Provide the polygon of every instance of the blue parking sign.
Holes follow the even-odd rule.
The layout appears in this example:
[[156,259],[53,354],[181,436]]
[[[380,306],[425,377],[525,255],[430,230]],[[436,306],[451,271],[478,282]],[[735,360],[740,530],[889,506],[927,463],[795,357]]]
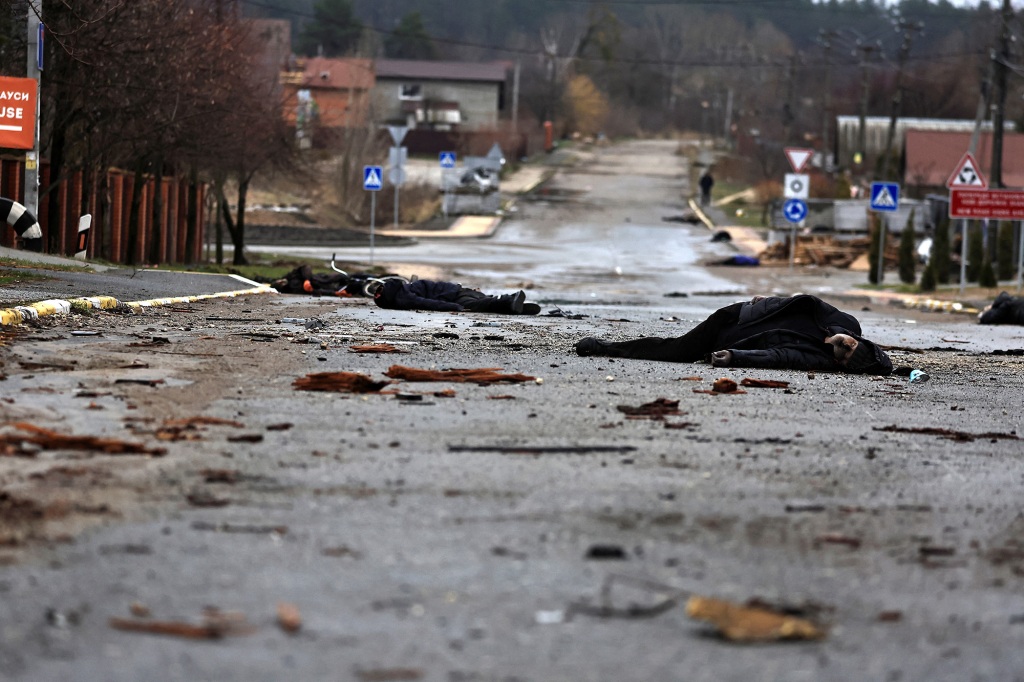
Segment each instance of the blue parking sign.
[[900,192],[900,188],[897,183],[883,182],[873,182],[871,186],[871,192],[870,209],[874,211],[889,212],[894,212],[898,210]]
[[364,180],[363,184],[364,190],[375,191],[382,190],[383,178],[382,166],[364,166]]

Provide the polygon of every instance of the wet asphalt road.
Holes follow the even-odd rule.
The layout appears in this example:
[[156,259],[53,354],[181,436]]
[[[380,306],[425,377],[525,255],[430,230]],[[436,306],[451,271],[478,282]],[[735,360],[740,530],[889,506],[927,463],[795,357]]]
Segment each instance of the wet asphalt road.
[[[601,164],[676,162],[672,171],[631,185],[606,172],[559,177],[567,189],[591,188],[593,209],[571,220],[582,237],[559,257],[526,258],[497,269],[488,244],[446,245],[457,276],[503,291],[528,275],[531,299],[581,316],[517,318],[379,310],[368,303],[267,295],[201,303],[187,312],[148,310],[138,318],[98,318],[44,328],[31,345],[17,343],[19,358],[80,360],[72,371],[7,367],[5,419],[32,415],[51,428],[125,436],[127,425],[198,413],[244,426],[208,426],[197,440],[164,441],[169,454],[152,462],[60,452],[4,463],[4,492],[17,498],[19,469],[74,487],[125,477],[146,503],[73,539],[45,541],[22,562],[0,568],[0,677],[19,680],[435,680],[439,681],[1018,680],[1024,667],[1024,560],[1021,507],[1024,362],[1010,351],[1024,347],[1020,328],[980,328],[970,319],[835,297],[860,318],[868,336],[891,347],[895,364],[928,370],[930,382],[786,371],[713,370],[707,366],[575,357],[571,344],[587,334],[609,338],[678,334],[721,305],[751,294],[741,282],[699,267],[707,234],[658,224],[678,208],[683,167],[670,146],[643,146],[632,155],[613,148]],[[722,642],[677,606],[640,617],[672,595],[681,601],[692,595],[789,605],[828,627],[823,641],[745,646]],[[514,384],[397,384],[400,396],[295,392],[293,379],[317,371],[356,371],[380,380],[393,363],[421,368],[496,367],[544,379]],[[251,629],[214,641],[117,631],[109,618],[131,618],[131,604],[146,606],[152,619],[198,622],[207,605],[244,614]],[[628,251],[645,253],[643,237],[670,228],[684,266],[631,277],[640,256],[609,258],[601,252],[617,225],[629,230]],[[511,228],[536,235],[533,251],[556,249],[566,217],[549,205]],[[789,387],[718,396],[703,392],[719,376],[785,381]],[[621,409],[659,399],[677,400],[679,412],[664,419],[630,419]],[[289,635],[274,622],[277,602],[293,603],[303,615],[300,632]],[[408,352],[401,355],[352,353],[352,344],[384,342]],[[116,378],[170,378],[159,387],[118,385]],[[235,471],[234,483],[210,482],[209,469]],[[104,330],[102,336],[70,337],[74,325]],[[149,349],[135,345],[154,336],[168,343]],[[87,480],[73,470],[99,464]],[[912,429],[946,429],[958,439]],[[516,241],[508,253],[531,252]]]
[[[156,299],[209,294],[253,288],[256,284],[243,278],[227,275],[170,271],[148,268],[134,268],[86,265],[78,261],[0,247],[0,258],[13,258],[28,266],[18,269],[32,276],[10,286],[0,287],[0,307],[52,299],[64,300],[83,297],[110,296],[124,303]],[[31,262],[37,259],[43,263],[54,263],[73,270],[56,270],[30,267]]]

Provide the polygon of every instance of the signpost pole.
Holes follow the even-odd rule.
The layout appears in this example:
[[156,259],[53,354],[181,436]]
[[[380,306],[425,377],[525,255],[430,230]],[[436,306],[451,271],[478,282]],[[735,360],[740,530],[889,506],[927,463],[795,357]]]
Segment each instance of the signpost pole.
[[376,210],[376,193],[382,188],[383,182],[383,170],[381,166],[365,166],[363,173],[363,189],[371,192],[370,233],[370,265],[373,266],[374,261],[375,224]]
[[[25,179],[24,190],[24,204],[31,214],[38,216],[39,175],[38,167],[39,159],[39,89],[37,84],[35,120],[35,129],[33,139],[33,146],[31,150],[26,151],[24,175]],[[39,3],[34,0],[30,0],[27,13],[27,65],[26,77],[40,81],[41,59],[41,25],[37,10]]]
[[877,270],[877,284],[882,285],[884,278],[885,256],[885,244],[888,218],[880,215],[879,226],[880,235],[879,238],[879,246]]
[[1024,222],[1017,222],[1017,292],[1024,288]]
[[795,252],[796,230],[797,224],[792,222],[790,230],[789,267],[790,272],[794,271],[795,259]]
[[968,232],[970,225],[970,221],[964,220],[960,220],[961,236],[961,255],[959,285],[959,294],[962,296],[965,290],[966,276],[966,267],[968,248]]

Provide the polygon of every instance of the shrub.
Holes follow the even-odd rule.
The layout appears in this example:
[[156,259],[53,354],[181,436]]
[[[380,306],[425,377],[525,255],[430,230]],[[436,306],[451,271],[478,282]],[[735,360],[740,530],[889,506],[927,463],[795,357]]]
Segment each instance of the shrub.
[[916,264],[915,241],[914,223],[915,211],[912,210],[902,231],[899,246],[898,270],[900,279],[903,283],[910,284],[914,283],[916,278]]
[[1015,272],[1015,263],[1016,259],[1013,224],[1007,220],[999,224],[997,243],[997,250],[996,254],[998,279],[1003,280],[1013,279]]
[[934,277],[938,283],[945,284],[949,282],[950,268],[950,224],[948,219],[943,219],[936,228],[929,262],[932,266]]
[[978,227],[974,225],[968,225],[968,258],[966,270],[966,277],[967,281],[972,282],[978,281],[982,268],[984,262],[987,260],[984,255],[984,244],[982,230]]
[[978,280],[979,286],[987,288],[995,288],[998,284],[992,264],[991,260],[986,257],[979,271]]
[[936,278],[934,270],[934,264],[931,260],[923,270],[918,289],[922,292],[932,292],[936,290],[937,286]]

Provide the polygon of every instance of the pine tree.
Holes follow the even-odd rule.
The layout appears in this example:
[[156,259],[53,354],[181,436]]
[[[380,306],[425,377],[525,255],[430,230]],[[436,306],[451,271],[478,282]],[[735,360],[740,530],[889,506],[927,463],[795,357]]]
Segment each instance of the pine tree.
[[970,226],[974,229],[969,228],[968,237],[968,260],[966,270],[966,277],[967,281],[972,282],[978,281],[985,260],[984,253],[984,246],[982,230],[974,226]]
[[1014,231],[1013,224],[1007,221],[1000,223],[997,240],[997,274],[999,280],[1008,280],[1013,278],[1015,274],[1015,266]]
[[899,249],[899,254],[898,267],[900,280],[904,283],[909,284],[913,284],[916,279],[916,271],[915,235],[914,226],[915,209],[910,214],[901,234]]
[[994,288],[998,285],[992,263],[990,259],[986,257],[979,271],[978,282],[979,286],[987,288]]
[[924,292],[932,292],[936,290],[937,285],[933,262],[929,262],[923,270],[919,286],[919,291]]
[[950,265],[950,225],[949,220],[944,218],[936,228],[929,260],[929,264],[932,265],[933,274],[937,283],[944,284],[949,283]]

